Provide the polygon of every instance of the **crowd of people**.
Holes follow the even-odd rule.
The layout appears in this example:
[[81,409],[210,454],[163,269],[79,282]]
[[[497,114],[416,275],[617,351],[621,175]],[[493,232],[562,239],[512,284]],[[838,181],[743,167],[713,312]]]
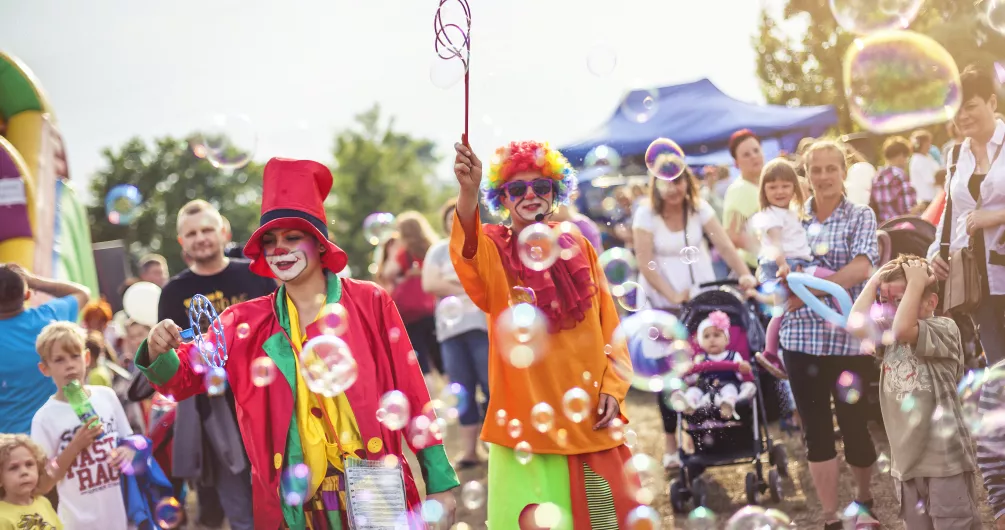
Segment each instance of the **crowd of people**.
[[[636,476],[624,473],[633,453],[616,433],[628,420],[624,406],[631,382],[631,346],[613,340],[628,309],[611,291],[597,255],[612,247],[633,251],[639,266],[636,307],[679,316],[706,283],[732,277],[742,295],[777,308],[766,320],[767,346],[747,357],[731,349],[729,317],[714,312],[697,327],[694,365],[731,362],[737,369],[688,372],[684,388],[668,388],[657,397],[666,436],[662,467],[673,472],[682,466],[677,434],[684,413],[707,407],[728,421],[756,392],[752,362],[763,368],[762,387],[777,390],[786,426],[802,432],[809,469],[827,529],[842,528],[838,491],[841,474],[835,420],[856,491],[858,528],[878,527],[870,486],[878,456],[870,431],[871,401],[841,394],[842,380],[878,381],[878,398],[891,453],[891,471],[907,528],[981,528],[978,489],[982,478],[998,528],[1005,528],[1005,444],[1000,425],[982,426],[967,416],[957,385],[984,362],[980,405],[985,422],[1001,421],[1005,364],[1005,163],[999,159],[1005,137],[991,72],[969,67],[961,76],[963,107],[946,129],[949,141],[939,150],[926,129],[882,143],[883,164],[865,181],[849,181],[849,168],[865,159],[839,140],[806,139],[794,154],[766,162],[756,133],[741,129],[728,143],[739,176],[730,180],[728,168],[711,167],[616,190],[599,222],[576,210],[577,176],[562,154],[540,142],[515,142],[497,150],[487,168],[466,144],[456,144],[454,172],[460,192],[436,216],[439,231],[419,212],[399,213],[392,233],[377,246],[372,282],[345,277],[346,254],[329,238],[324,203],[333,182],[329,170],[317,162],[271,159],[264,171],[261,224],[236,258],[227,254],[231,233],[225,218],[206,200],[192,200],[177,213],[176,231],[189,267],[172,277],[160,255],[140,258],[137,279],[161,286],[156,326],[113,315],[110,306],[80,285],[36,276],[12,264],[0,265],[0,331],[9,341],[0,381],[0,528],[175,528],[188,523],[184,500],[192,489],[199,504],[195,523],[205,527],[326,529],[349,528],[349,518],[367,512],[352,490],[375,469],[398,469],[400,480],[370,495],[400,495],[405,527],[453,523],[459,470],[486,467],[490,528],[542,527],[542,505],[558,515],[554,528],[621,528],[641,507]],[[835,326],[797,296],[781,299],[764,288],[799,271],[840,285],[855,302],[847,327]],[[883,256],[880,224],[908,215],[929,217],[937,232],[925,255]],[[519,235],[541,222],[574,227],[554,237],[561,256],[545,266],[528,263]],[[429,391],[443,388],[454,399],[460,454],[448,459]],[[205,296],[220,314],[222,332],[204,329],[205,341],[182,340],[194,296]],[[135,464],[163,470],[162,495],[131,497],[129,487],[154,488]],[[417,457],[425,487],[422,501],[404,447]],[[315,359],[328,347],[324,378],[315,379]],[[81,409],[74,382],[83,382],[90,410]],[[978,293],[945,287],[977,281]],[[504,221],[484,224],[483,208]]]

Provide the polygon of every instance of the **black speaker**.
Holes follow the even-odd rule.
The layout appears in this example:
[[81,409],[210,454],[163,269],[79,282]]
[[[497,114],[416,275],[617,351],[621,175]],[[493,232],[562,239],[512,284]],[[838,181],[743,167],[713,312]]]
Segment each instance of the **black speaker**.
[[122,310],[122,300],[119,288],[132,274],[130,269],[128,252],[122,240],[115,240],[92,244],[98,279],[100,293],[112,307],[113,313]]

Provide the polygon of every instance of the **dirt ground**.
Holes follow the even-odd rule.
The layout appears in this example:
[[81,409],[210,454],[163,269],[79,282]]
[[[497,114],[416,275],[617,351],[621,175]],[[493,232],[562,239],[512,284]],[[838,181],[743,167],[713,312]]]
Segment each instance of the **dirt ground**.
[[[774,424],[770,428],[774,440],[783,442],[788,450],[790,479],[784,481],[785,500],[775,507],[767,499],[763,505],[780,509],[791,517],[798,529],[819,529],[823,527],[823,521],[805,458],[801,437],[781,435]],[[745,505],[744,481],[746,473],[753,469],[749,464],[709,469],[704,475],[709,481],[709,507],[718,517],[719,528],[724,528],[729,516]],[[633,448],[633,452],[648,454],[659,461],[663,453],[662,423],[653,395],[632,391],[627,401],[627,413],[631,422],[629,426],[637,435],[637,442]],[[876,471],[872,481],[875,500],[875,511],[884,529],[897,530],[906,529],[898,516],[899,507],[895,497],[892,478],[887,474]],[[661,476],[652,484],[644,484],[655,493],[653,505],[662,516],[663,528],[688,528],[686,515],[674,515],[669,500],[669,480]],[[484,503],[472,511],[458,501],[457,523],[467,523],[467,529],[485,529],[486,515]],[[855,488],[849,471],[842,463],[843,471],[840,485],[841,507],[852,502]],[[484,486],[486,467],[460,471],[460,482],[481,481]],[[873,436],[879,452],[889,455],[889,448],[884,431],[877,425],[873,425]],[[452,458],[457,452],[455,429],[449,428],[445,438],[448,453]],[[981,487],[980,491],[984,528],[993,528],[993,522]],[[189,513],[194,515],[194,496],[188,499]],[[413,457],[409,455],[413,469],[419,469]],[[454,525],[458,530],[466,528],[462,525]],[[421,476],[416,480],[422,486]]]

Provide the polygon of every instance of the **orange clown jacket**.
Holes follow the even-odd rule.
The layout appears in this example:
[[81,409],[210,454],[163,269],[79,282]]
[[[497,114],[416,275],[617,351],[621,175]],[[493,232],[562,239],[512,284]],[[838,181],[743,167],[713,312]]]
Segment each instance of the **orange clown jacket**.
[[[598,267],[595,249],[580,235],[573,236],[590,264],[590,274],[597,289],[584,319],[573,328],[546,335],[536,346],[535,360],[528,366],[512,362],[511,356],[514,339],[499,329],[499,318],[515,301],[513,294],[514,280],[504,267],[496,244],[482,230],[478,214],[467,232],[456,216],[451,232],[450,249],[451,258],[462,285],[473,303],[488,315],[489,337],[489,376],[490,398],[481,435],[483,441],[512,448],[525,441],[530,452],[542,454],[582,454],[602,451],[623,445],[623,430],[616,427],[594,431],[598,401],[602,392],[617,399],[622,410],[631,375],[631,362],[626,349],[612,346],[612,337],[620,321],[603,273]],[[584,408],[582,403],[566,402],[565,396],[575,388],[583,389],[589,397],[585,415],[576,417]],[[621,421],[627,424],[627,418],[622,414]]]
[[[290,528],[302,527],[303,511],[283,505],[279,491],[284,470],[304,461],[294,408],[296,376],[293,349],[288,339],[290,320],[286,305],[285,287],[280,287],[276,293],[231,306],[220,315],[229,356],[226,362],[228,381],[235,398],[238,424],[251,465],[255,528],[278,529],[285,520]],[[412,474],[402,454],[402,432],[388,430],[376,417],[381,396],[392,390],[399,390],[407,397],[413,417],[424,413],[431,418],[428,392],[396,307],[386,292],[371,282],[339,278],[328,272],[328,303],[339,303],[348,311],[347,329],[340,337],[350,348],[358,365],[358,379],[345,393],[359,428],[365,448],[364,458],[377,461],[391,454],[399,458],[404,468],[407,500],[414,511],[420,501]],[[190,358],[194,345],[183,345],[181,354],[171,350],[150,363],[145,341],[137,353],[137,365],[160,392],[181,400],[205,391],[204,377],[193,370]],[[428,493],[442,492],[460,485],[438,436],[409,436],[408,442],[418,458]],[[252,362],[263,356],[270,357],[283,376],[263,388],[252,384]],[[316,324],[307,327],[308,339],[321,334]],[[414,446],[413,442],[422,439],[431,440],[427,446]],[[413,517],[412,527],[422,527]]]

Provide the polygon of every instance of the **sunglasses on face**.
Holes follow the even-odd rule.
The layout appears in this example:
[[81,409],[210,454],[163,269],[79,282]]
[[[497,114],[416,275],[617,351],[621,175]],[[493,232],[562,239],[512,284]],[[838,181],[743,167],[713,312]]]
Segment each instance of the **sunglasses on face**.
[[511,200],[515,200],[525,197],[528,187],[533,191],[535,196],[540,197],[547,197],[554,191],[554,184],[551,179],[541,178],[530,182],[524,181],[512,181],[503,185],[503,189]]

